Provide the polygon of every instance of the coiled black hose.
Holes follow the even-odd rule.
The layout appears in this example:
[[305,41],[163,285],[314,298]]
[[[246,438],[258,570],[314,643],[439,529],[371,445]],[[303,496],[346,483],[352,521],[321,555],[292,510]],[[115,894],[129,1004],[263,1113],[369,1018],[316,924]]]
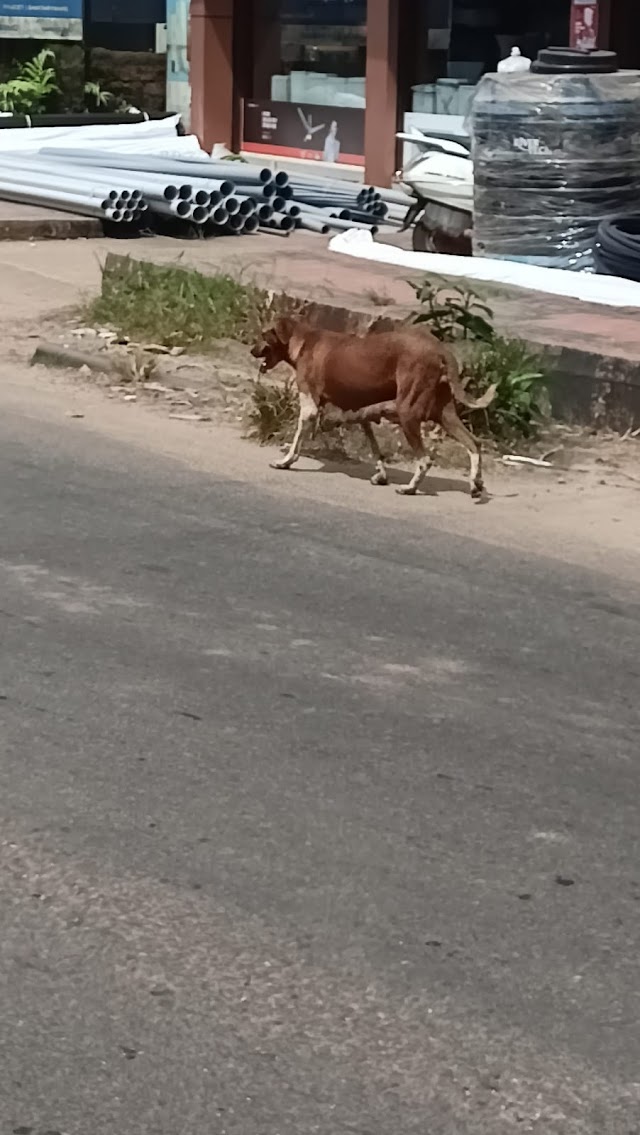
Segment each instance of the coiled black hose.
[[595,252],[595,262],[597,273],[615,276],[640,282],[640,215],[613,218],[601,222],[598,228]]

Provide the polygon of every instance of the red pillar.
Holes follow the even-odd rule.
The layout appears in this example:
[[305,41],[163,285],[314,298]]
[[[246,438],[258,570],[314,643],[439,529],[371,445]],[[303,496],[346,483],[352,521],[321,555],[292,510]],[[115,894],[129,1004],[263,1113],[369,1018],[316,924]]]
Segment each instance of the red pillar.
[[365,175],[368,182],[389,187],[396,169],[397,143],[395,136],[398,127],[398,82],[399,0],[368,0],[367,25],[366,104],[365,129]]
[[197,136],[205,150],[210,151],[214,143],[221,142],[232,148],[235,142],[234,133],[233,0],[191,0],[189,50],[191,95],[191,129]]

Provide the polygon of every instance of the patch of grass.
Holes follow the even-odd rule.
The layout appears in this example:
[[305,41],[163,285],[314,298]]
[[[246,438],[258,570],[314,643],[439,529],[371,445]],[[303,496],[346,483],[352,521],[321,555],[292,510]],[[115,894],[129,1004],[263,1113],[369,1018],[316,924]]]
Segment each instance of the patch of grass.
[[173,266],[165,267],[124,257],[108,257],[103,270],[101,295],[91,304],[88,315],[91,322],[112,327],[118,334],[135,340],[158,343],[167,346],[202,346],[221,338],[236,338],[244,340],[252,311],[261,301],[258,291],[225,275],[206,276]]
[[125,257],[109,255],[103,268],[101,295],[89,306],[87,322],[110,327],[119,335],[138,341],[206,350],[207,346],[220,339],[235,339],[245,343],[254,343],[266,325],[283,315],[294,314],[296,304],[287,298],[226,274],[206,275],[178,266],[161,266]]
[[262,445],[284,441],[290,434],[292,427],[298,418],[298,394],[293,380],[290,376],[281,382],[267,381],[260,377],[255,380],[247,416],[249,427],[249,435],[257,439]]

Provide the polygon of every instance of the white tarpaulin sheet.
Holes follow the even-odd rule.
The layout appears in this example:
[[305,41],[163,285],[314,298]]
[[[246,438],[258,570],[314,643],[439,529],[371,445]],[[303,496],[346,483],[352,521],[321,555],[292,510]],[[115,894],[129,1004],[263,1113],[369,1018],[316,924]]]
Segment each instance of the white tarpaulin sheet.
[[194,135],[178,136],[176,131],[180,116],[175,115],[162,119],[111,125],[100,125],[21,128],[0,130],[0,153],[37,152],[43,147],[80,148],[107,150],[120,153],[148,154],[192,158],[205,157]]
[[333,236],[329,243],[329,249],[334,252],[361,259],[440,276],[507,285],[607,306],[640,308],[640,283],[614,277],[572,272],[510,261],[413,252],[374,241],[371,233],[364,230],[350,230]]

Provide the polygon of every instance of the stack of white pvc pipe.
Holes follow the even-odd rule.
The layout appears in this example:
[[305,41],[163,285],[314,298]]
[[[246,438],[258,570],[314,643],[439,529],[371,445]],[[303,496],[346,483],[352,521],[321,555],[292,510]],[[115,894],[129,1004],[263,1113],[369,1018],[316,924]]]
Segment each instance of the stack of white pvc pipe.
[[411,199],[406,195],[334,179],[294,177],[244,162],[215,161],[204,156],[173,157],[161,154],[124,152],[58,145],[30,153],[3,154],[0,176],[0,198],[38,203],[112,220],[141,222],[143,214],[199,225],[204,232],[252,233],[259,229],[286,234],[297,228],[323,233],[363,227],[375,234],[380,223],[393,223]]
[[[292,178],[283,171],[277,172],[240,161],[217,161],[204,157],[175,158],[149,154],[138,155],[88,149],[56,147],[40,151],[41,159],[97,170],[122,171],[136,178],[143,187],[151,209],[157,211],[153,196],[147,189],[150,179],[159,178],[191,186],[193,193],[211,194],[211,204],[218,206],[203,223],[229,231],[252,232],[258,228],[285,233],[301,228],[322,232],[364,227],[375,233],[379,224],[385,221],[389,207],[383,198],[383,191],[341,180]],[[189,220],[183,206],[181,214]],[[197,204],[206,204],[203,197]]]
[[8,156],[3,158],[0,168],[0,198],[20,203],[33,204],[119,223],[140,223],[147,209],[147,203],[135,177],[131,178],[120,173],[118,179],[111,179],[99,171],[80,171],[80,176],[71,169],[55,175],[46,162],[35,162],[28,158]]
[[202,227],[239,233],[256,231],[261,224],[260,205],[267,206],[262,218],[270,220],[274,211],[271,201],[271,186],[260,194],[253,192],[254,186],[239,185],[226,176],[227,170],[219,171],[210,169],[209,164],[147,155],[120,154],[110,151],[57,148],[42,149],[37,157],[64,172],[70,169],[81,176],[133,177],[141,188],[151,213],[178,221],[187,221]]

